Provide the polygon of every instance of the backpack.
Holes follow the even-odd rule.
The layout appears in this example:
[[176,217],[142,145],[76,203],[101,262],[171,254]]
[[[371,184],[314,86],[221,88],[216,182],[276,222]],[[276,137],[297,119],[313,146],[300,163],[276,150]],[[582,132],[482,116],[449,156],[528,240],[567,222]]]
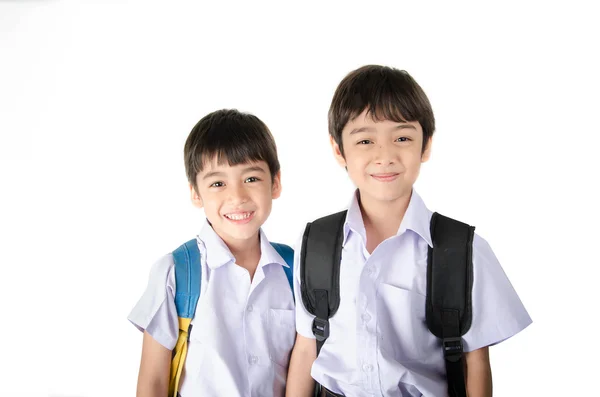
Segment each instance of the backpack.
[[[179,335],[173,352],[170,373],[169,389],[168,396],[175,397],[179,396],[178,392],[180,379],[187,353],[189,339],[192,328],[191,322],[194,317],[197,303],[200,296],[202,271],[201,270],[200,254],[196,239],[193,239],[180,246],[172,253],[175,267],[175,279],[176,285],[175,302],[179,323]],[[284,260],[289,267],[283,267],[293,295],[293,260],[294,252],[292,248],[284,244],[270,243],[273,247]]]
[[[427,267],[426,320],[429,330],[440,339],[445,360],[449,397],[466,397],[466,389],[463,370],[463,353],[462,336],[470,329],[472,316],[471,301],[471,293],[473,281],[472,256],[472,245],[475,228],[434,212],[430,224],[433,247],[429,247]],[[302,241],[300,264],[301,294],[303,303],[308,312],[316,316],[313,322],[312,329],[317,345],[317,356],[329,335],[329,319],[335,315],[340,303],[339,279],[343,237],[343,229],[347,210],[315,220],[306,226]],[[317,385],[316,393],[320,393],[321,386]]]

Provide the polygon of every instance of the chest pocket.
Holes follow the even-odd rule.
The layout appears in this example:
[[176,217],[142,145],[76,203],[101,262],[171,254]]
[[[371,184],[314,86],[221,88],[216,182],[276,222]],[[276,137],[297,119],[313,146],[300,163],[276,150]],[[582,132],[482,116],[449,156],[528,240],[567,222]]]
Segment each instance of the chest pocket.
[[397,362],[423,361],[431,353],[439,350],[436,346],[436,339],[427,328],[425,314],[426,297],[418,293],[400,288],[387,284],[381,284],[378,291],[380,298],[378,302],[377,315],[381,331],[381,349],[391,354]]
[[270,309],[268,319],[269,357],[275,363],[286,368],[288,367],[291,350],[294,344],[296,332],[295,327],[295,314],[294,310],[278,309]]

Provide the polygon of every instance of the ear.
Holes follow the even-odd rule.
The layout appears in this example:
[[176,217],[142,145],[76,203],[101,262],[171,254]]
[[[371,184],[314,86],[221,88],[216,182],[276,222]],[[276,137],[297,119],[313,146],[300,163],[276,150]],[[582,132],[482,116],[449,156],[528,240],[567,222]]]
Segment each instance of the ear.
[[424,163],[428,161],[430,157],[431,153],[432,142],[432,138],[431,136],[428,140],[428,141],[421,157],[421,163]]
[[281,172],[279,171],[275,176],[273,179],[272,188],[272,199],[276,199],[280,197],[282,189],[281,180]]
[[346,161],[343,155],[342,154],[339,146],[333,137],[330,134],[330,143],[332,147],[333,153],[336,160],[340,166],[345,167],[347,166]]
[[193,205],[198,208],[203,208],[203,202],[201,197],[197,191],[197,189],[191,184],[188,186],[190,187],[191,199]]

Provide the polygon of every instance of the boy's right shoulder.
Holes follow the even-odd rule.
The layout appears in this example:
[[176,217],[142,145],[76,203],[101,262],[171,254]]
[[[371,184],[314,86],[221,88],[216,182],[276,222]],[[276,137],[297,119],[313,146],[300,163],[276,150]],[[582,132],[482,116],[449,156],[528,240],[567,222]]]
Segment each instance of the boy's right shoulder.
[[152,270],[160,273],[167,272],[174,268],[174,258],[173,253],[179,248],[186,244],[196,240],[195,239],[184,243],[176,247],[174,247],[171,251],[164,255],[154,262],[152,266]]
[[153,264],[151,268],[151,278],[157,278],[174,279],[175,264],[174,263],[174,253],[177,249],[186,244],[197,240],[194,239],[187,242],[188,243],[183,243],[179,246],[173,248],[172,251],[162,256],[157,260]]
[[172,252],[164,255],[157,259],[152,265],[150,269],[149,279],[149,283],[159,285],[166,286],[174,288],[175,282],[175,277],[174,272],[175,268],[174,263],[173,256]]
[[158,258],[152,265],[152,271],[156,271],[160,272],[167,271],[174,267],[173,253],[171,252],[170,252]]

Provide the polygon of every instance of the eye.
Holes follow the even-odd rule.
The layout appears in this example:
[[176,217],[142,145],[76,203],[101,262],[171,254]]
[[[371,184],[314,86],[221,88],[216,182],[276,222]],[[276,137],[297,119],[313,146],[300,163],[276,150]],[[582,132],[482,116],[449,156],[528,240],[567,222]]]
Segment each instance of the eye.
[[366,145],[372,143],[372,141],[367,139],[363,140],[360,141],[356,143],[359,145]]
[[250,177],[246,178],[244,182],[247,183],[255,182],[260,181],[260,179],[256,177],[252,176],[254,177]]
[[410,141],[410,138],[406,137],[400,137],[396,140],[399,142],[405,142]]
[[224,185],[224,183],[220,181],[218,181],[213,183],[209,186],[212,187],[223,187]]

